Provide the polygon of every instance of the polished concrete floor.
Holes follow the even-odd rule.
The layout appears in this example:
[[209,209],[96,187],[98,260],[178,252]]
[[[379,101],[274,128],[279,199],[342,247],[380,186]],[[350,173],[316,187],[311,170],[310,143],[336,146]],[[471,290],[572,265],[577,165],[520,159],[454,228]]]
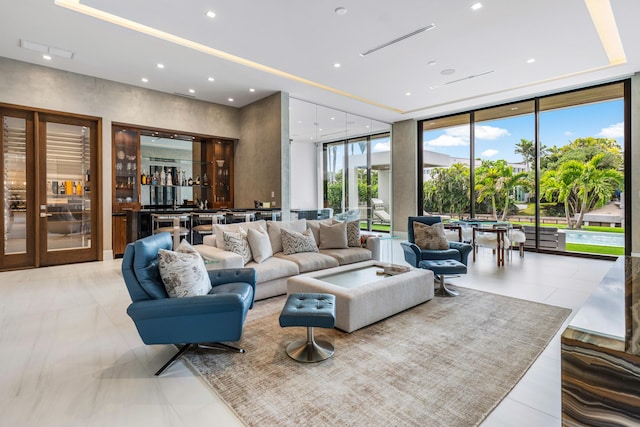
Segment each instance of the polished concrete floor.
[[[120,274],[120,260],[110,261],[0,273],[0,426],[137,426],[239,426],[243,424],[202,380],[181,362],[177,362],[159,379],[152,375],[176,350],[171,346],[144,346],[125,310],[130,301]],[[497,267],[491,251],[481,249],[477,261],[470,266],[469,274],[450,280],[462,293],[466,287],[569,308],[577,311],[611,266],[612,262],[528,253],[521,259],[517,255],[502,268]],[[552,341],[526,375],[481,426],[537,426],[552,427],[561,425],[559,334]],[[402,255],[397,241],[382,255],[402,263]]]

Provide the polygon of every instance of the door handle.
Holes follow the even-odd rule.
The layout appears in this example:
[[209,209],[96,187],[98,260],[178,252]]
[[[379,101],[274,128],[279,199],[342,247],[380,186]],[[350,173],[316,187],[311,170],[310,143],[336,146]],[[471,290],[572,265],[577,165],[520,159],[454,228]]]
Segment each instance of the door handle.
[[49,213],[47,213],[41,212],[40,215],[41,218],[44,218],[53,216],[53,214]]

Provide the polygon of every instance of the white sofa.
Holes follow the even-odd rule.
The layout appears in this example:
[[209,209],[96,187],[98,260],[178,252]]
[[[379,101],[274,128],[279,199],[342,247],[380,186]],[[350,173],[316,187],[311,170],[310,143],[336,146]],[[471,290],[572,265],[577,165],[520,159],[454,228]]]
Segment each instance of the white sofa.
[[[259,300],[287,293],[287,279],[296,275],[363,261],[374,260],[380,260],[380,239],[376,236],[367,236],[364,246],[354,246],[343,248],[322,249],[323,238],[320,234],[327,224],[336,224],[332,218],[324,220],[310,220],[302,219],[291,221],[257,221],[214,226],[215,235],[205,236],[203,244],[194,246],[204,259],[217,261],[214,268],[235,268],[244,267],[255,268],[257,275],[255,300]],[[254,260],[245,263],[241,255],[224,249],[224,240],[222,236],[224,231],[238,232],[239,228],[247,232],[250,228],[262,230],[268,234],[273,255],[259,263]],[[282,248],[281,235],[282,228],[299,232],[309,229],[313,232],[314,238],[320,248],[318,252],[304,252],[285,255]]]

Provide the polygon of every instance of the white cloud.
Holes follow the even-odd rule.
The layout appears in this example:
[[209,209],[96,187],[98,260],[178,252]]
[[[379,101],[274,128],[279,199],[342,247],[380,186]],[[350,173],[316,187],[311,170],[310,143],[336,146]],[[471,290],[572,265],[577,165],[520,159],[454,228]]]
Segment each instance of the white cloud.
[[469,142],[467,138],[466,141],[464,138],[447,134],[439,136],[435,139],[426,141],[426,145],[436,147],[461,146],[468,146]]
[[565,131],[564,134],[565,136],[569,137],[574,135],[575,134],[571,131]]
[[375,144],[372,150],[374,152],[386,152],[390,151],[390,141],[386,141],[388,142],[380,142]]
[[498,150],[492,149],[488,149],[484,151],[481,154],[482,157],[492,157],[498,154],[499,152]]
[[511,135],[507,129],[500,128],[491,126],[475,126],[475,135],[476,139],[489,140],[494,140],[504,136],[508,136]]
[[624,138],[624,123],[620,122],[609,126],[610,127],[603,128],[597,136],[605,138]]

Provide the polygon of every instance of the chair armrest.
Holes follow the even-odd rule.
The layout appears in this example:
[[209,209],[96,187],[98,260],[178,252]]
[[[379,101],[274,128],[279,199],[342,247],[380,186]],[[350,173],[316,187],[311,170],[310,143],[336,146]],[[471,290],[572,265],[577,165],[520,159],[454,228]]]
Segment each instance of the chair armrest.
[[414,267],[418,267],[418,265],[421,259],[421,252],[420,248],[416,245],[412,243],[408,242],[400,242],[401,246],[404,252],[405,261]]
[[130,304],[127,310],[128,315],[134,320],[165,319],[169,317],[194,317],[200,315],[207,315],[213,312],[218,313],[234,313],[243,310],[243,304],[240,295],[230,293],[178,298],[171,298],[141,301]]
[[366,249],[370,250],[372,253],[372,259],[380,261],[381,259],[380,238],[377,236],[367,236],[366,243]]
[[233,282],[240,282],[249,284],[252,288],[254,297],[249,308],[253,308],[253,304],[255,300],[257,275],[256,270],[252,268],[239,268],[237,269],[220,269],[208,271],[210,280],[213,287]]
[[472,250],[473,246],[467,243],[455,242],[449,242],[449,246],[451,249],[455,249],[459,251],[460,253],[461,262],[465,265],[467,265],[468,259],[468,257]]

